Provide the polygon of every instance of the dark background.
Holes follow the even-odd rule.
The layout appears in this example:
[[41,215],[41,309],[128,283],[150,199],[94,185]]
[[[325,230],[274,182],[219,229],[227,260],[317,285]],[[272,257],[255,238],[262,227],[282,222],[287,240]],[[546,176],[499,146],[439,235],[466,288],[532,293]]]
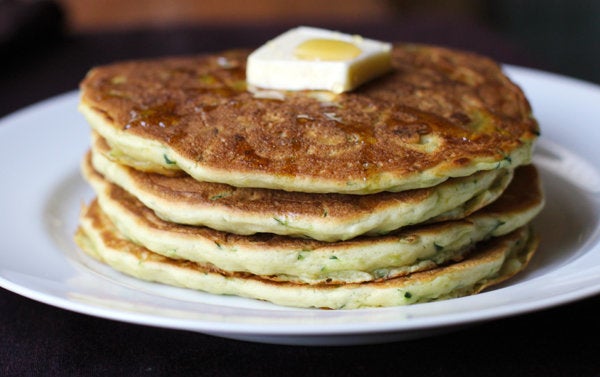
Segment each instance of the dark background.
[[2,115],[57,93],[74,89],[87,70],[92,66],[122,59],[213,51],[235,47],[252,47],[293,26],[306,25],[327,27],[387,40],[436,43],[483,53],[504,62],[534,67],[600,84],[600,1],[593,0],[436,0],[306,0],[302,1],[260,0],[251,1],[243,0],[177,0],[166,2],[155,0],[88,0],[32,1],[0,0],[0,83],[4,91],[0,110]]
[[[536,0],[476,1],[306,0],[302,2],[267,0],[243,1],[118,1],[114,0],[0,1],[0,116],[46,98],[74,89],[90,67],[116,60],[213,51],[236,47],[253,47],[289,28],[300,24],[326,27],[391,41],[408,41],[442,44],[486,54],[502,62],[537,68],[600,83],[600,60],[599,35],[600,1],[546,1]],[[594,297],[564,306],[476,325],[459,331],[427,338],[381,345],[346,347],[297,347],[248,343],[186,332],[133,325],[86,316],[41,304],[0,289],[0,376],[169,376],[190,375],[223,376],[359,376],[371,375],[442,376],[600,376],[600,360],[598,352],[600,296]],[[0,252],[27,252],[23,250],[0,250]]]

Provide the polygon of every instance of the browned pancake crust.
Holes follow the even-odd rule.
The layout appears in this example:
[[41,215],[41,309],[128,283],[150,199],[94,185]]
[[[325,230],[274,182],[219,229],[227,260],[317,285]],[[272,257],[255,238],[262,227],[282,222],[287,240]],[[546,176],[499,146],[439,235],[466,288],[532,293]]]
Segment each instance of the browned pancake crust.
[[[459,288],[460,284],[450,294],[446,294],[444,298],[464,296],[477,293],[484,289],[501,282],[513,276],[527,265],[537,248],[539,240],[529,227],[522,227],[507,235],[489,240],[478,245],[477,249],[465,260],[436,268],[390,279],[363,283],[333,284],[324,283],[312,285],[286,281],[274,281],[266,277],[243,272],[235,272],[223,270],[209,264],[203,264],[182,260],[175,260],[154,253],[122,237],[108,218],[101,210],[96,201],[93,201],[90,206],[82,211],[82,222],[89,222],[91,226],[99,235],[99,241],[103,247],[135,256],[139,265],[158,264],[150,267],[154,269],[170,265],[179,269],[189,270],[193,273],[202,275],[213,274],[228,279],[238,279],[246,284],[257,283],[259,287],[270,291],[265,296],[275,295],[270,289],[274,288],[296,297],[301,297],[304,290],[314,296],[314,302],[309,304],[286,300],[288,305],[328,307],[326,295],[315,294],[319,291],[335,294],[336,289],[347,289],[346,300],[353,301],[352,290],[372,287],[371,294],[375,294],[379,291],[389,290],[400,293],[414,284],[434,284],[436,279],[442,279],[462,270],[502,260],[504,264],[497,273],[471,286]],[[122,267],[119,261],[105,260],[102,255],[96,253],[93,246],[86,241],[85,227],[79,227],[75,239],[84,251],[118,269]],[[256,297],[264,295],[260,290],[246,291],[240,289],[235,294],[256,298],[269,299],[269,297]],[[435,297],[412,299],[404,295],[403,304],[413,302],[435,300]],[[401,304],[397,301],[378,302],[377,305],[396,305]],[[181,286],[186,286],[185,282],[170,279],[167,275],[166,280]],[[206,286],[206,288],[226,293],[227,289]],[[512,253],[515,264],[506,263]]]
[[[379,212],[402,205],[418,205],[427,199],[436,195],[437,187],[433,187],[396,192],[381,192],[369,195],[328,194],[293,192],[256,188],[246,188],[217,183],[197,181],[187,174],[168,175],[139,171],[130,167],[125,167],[137,187],[157,198],[183,206],[209,209],[218,207],[240,213],[253,214],[283,219],[290,217],[319,218],[354,221],[368,218],[372,213]],[[95,153],[100,153],[109,158],[109,148],[103,138],[94,140]],[[488,203],[484,201],[466,207],[460,216],[466,216]],[[501,182],[506,173],[500,172],[493,186]],[[91,168],[91,155],[87,154],[85,163]],[[441,185],[453,183],[451,179]],[[436,221],[444,220],[447,218],[438,217]],[[459,183],[461,178],[455,178]]]
[[[103,242],[113,249],[126,250],[135,254],[141,260],[154,260],[166,263],[197,269],[201,272],[215,272],[226,276],[262,279],[271,284],[296,286],[303,285],[310,285],[305,283],[273,280],[272,277],[255,275],[247,272],[233,271],[227,271],[219,268],[209,263],[198,263],[186,260],[169,258],[153,252],[127,239],[120,234],[112,222],[102,210],[95,198],[88,207],[84,209],[82,216],[92,222],[94,228],[102,229]],[[309,284],[313,287],[326,287],[333,288],[340,285],[380,284],[386,285],[402,279],[420,278],[431,275],[439,275],[440,269],[446,269],[461,268],[467,264],[477,263],[486,258],[495,258],[492,253],[488,252],[488,249],[497,247],[508,239],[518,239],[523,232],[530,232],[529,227],[525,226],[507,235],[491,239],[481,243],[466,260],[453,263],[424,271],[419,271],[415,273],[390,279],[380,279],[376,281],[365,283],[329,283]]]
[[[159,236],[162,232],[201,237],[210,240],[224,249],[232,250],[241,247],[250,250],[269,250],[284,249],[301,250],[315,252],[328,252],[337,248],[341,250],[351,247],[357,247],[364,245],[365,249],[374,243],[396,243],[400,240],[407,242],[422,235],[431,234],[437,234],[455,226],[473,221],[469,216],[463,219],[437,223],[417,225],[400,229],[385,235],[375,237],[361,236],[353,239],[334,243],[304,238],[292,237],[267,233],[260,233],[252,235],[240,235],[216,230],[202,226],[193,226],[174,223],[160,219],[154,212],[134,197],[118,186],[105,181],[107,195],[114,201],[119,203],[126,211],[133,213],[143,227],[152,228]],[[500,218],[523,212],[528,208],[538,207],[544,200],[537,170],[533,165],[518,167],[515,173],[515,177],[499,199],[471,215],[474,218],[480,216],[496,216]],[[88,174],[93,174],[95,180],[104,180],[100,174],[91,170]]]
[[[362,182],[377,181],[383,173],[397,177],[410,176],[429,169],[436,175],[445,176],[447,171],[470,165],[473,160],[491,162],[504,160],[513,151],[532,142],[540,132],[523,92],[503,74],[496,63],[484,57],[437,47],[398,44],[393,51],[393,72],[354,91],[336,96],[329,103],[318,100],[308,92],[288,92],[284,101],[257,98],[246,89],[245,72],[246,51],[229,51],[221,54],[118,63],[93,69],[82,82],[82,102],[105,117],[117,129],[162,143],[186,158],[206,168],[239,173],[259,173],[272,176],[345,182]],[[434,150],[426,151],[423,146],[432,140],[439,145]]]

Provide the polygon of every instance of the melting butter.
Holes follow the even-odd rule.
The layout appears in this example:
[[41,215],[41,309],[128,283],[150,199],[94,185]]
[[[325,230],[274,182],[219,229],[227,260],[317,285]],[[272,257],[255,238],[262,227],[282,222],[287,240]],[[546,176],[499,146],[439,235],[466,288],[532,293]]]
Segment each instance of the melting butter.
[[250,89],[255,88],[289,91],[302,90],[317,90],[338,93],[352,90],[370,80],[382,75],[391,69],[391,44],[361,37],[328,30],[308,27],[299,27],[288,31],[268,42],[249,55],[245,74]]
[[345,41],[330,39],[318,38],[316,39],[308,39],[301,43],[295,48],[294,53],[299,59],[310,60],[333,61],[341,61],[353,59],[360,55],[362,51],[355,44]]

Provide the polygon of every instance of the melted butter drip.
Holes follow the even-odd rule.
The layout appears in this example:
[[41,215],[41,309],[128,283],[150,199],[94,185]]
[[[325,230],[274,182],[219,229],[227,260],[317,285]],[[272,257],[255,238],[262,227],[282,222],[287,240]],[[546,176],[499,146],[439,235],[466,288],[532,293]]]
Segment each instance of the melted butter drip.
[[145,128],[157,126],[161,128],[166,128],[175,125],[179,122],[180,118],[176,113],[176,104],[172,102],[166,102],[156,106],[131,111],[130,116],[131,116],[130,120],[125,127],[127,129],[135,127],[143,127]]
[[349,42],[329,39],[310,39],[301,43],[295,48],[294,53],[296,57],[303,60],[324,61],[343,61],[352,59],[360,55],[362,51],[355,45]]
[[244,136],[236,134],[234,138],[234,147],[235,155],[241,158],[245,163],[245,164],[254,168],[267,168],[270,164],[269,159],[260,156]]
[[180,122],[181,118],[176,111],[177,105],[172,102],[165,102],[165,103],[151,107],[130,111],[130,119],[124,128],[126,130],[141,127],[155,133],[160,129],[163,136],[167,141],[175,143],[185,138],[186,134],[182,128],[176,127]]

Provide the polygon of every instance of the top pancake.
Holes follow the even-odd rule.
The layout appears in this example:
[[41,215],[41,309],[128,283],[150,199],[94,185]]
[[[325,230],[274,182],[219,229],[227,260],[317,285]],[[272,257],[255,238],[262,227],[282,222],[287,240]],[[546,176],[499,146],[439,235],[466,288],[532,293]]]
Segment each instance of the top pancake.
[[171,170],[182,169],[197,180],[224,183],[239,187],[254,187],[306,192],[366,194],[382,191],[398,191],[435,185],[450,177],[465,176],[478,171],[517,166],[529,162],[533,143],[539,132],[528,102],[522,91],[503,74],[495,62],[480,56],[432,46],[396,45],[393,51],[393,72],[350,92],[337,95],[311,91],[285,92],[263,91],[247,87],[245,80],[246,51],[228,51],[220,54],[126,62],[96,68],[90,71],[82,83],[81,109],[91,124],[113,147],[133,159],[160,165]]

